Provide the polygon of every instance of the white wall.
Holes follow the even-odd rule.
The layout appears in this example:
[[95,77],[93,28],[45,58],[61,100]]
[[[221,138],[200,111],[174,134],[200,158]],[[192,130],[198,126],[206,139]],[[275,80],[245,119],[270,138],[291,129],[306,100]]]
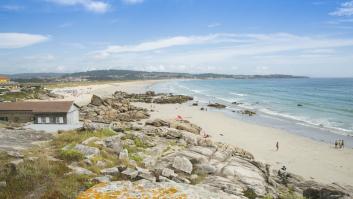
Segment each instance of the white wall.
[[79,124],[79,109],[73,104],[70,109],[68,113],[67,114],[67,124],[69,124],[74,125]]

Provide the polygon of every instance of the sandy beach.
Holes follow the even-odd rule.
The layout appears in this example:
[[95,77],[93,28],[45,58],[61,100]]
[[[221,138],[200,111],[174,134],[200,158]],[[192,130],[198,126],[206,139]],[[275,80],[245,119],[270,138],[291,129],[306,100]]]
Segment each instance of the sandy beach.
[[[332,146],[328,144],[303,137],[281,130],[242,121],[226,116],[224,113],[210,110],[201,112],[200,107],[193,106],[189,103],[181,105],[163,105],[153,104],[153,108],[150,104],[137,103],[137,105],[155,110],[151,114],[151,118],[171,119],[179,115],[192,122],[202,127],[207,134],[211,135],[213,139],[238,146],[252,153],[257,160],[270,164],[274,168],[279,168],[286,165],[288,171],[302,176],[308,179],[313,179],[319,182],[328,183],[336,182],[340,184],[353,185],[353,149],[336,149]],[[65,99],[74,100],[79,104],[83,104],[88,103],[93,93],[102,96],[109,96],[117,90],[129,92],[143,92],[151,85],[161,81],[137,81],[133,82],[128,82],[86,86],[60,89],[55,92],[63,95],[66,91]],[[279,151],[275,151],[275,145],[278,140],[279,144]],[[70,90],[76,90],[74,96]]]

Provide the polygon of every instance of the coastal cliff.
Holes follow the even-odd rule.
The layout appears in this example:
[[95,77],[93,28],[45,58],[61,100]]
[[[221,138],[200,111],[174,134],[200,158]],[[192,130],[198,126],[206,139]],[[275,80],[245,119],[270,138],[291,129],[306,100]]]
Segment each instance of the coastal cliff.
[[159,103],[181,103],[193,98],[185,96],[178,96],[179,101],[175,101],[174,95],[148,93],[139,95],[116,92],[113,97],[103,99],[97,96],[93,97],[90,104],[81,107],[81,117],[84,123],[82,128],[75,131],[61,132],[52,140],[33,148],[21,152],[21,154],[8,153],[5,160],[2,164],[0,197],[9,198],[76,198],[80,199],[97,198],[235,198],[343,198],[352,198],[352,187],[342,186],[335,184],[328,185],[310,181],[289,172],[284,168],[280,170],[273,170],[270,166],[257,161],[252,154],[238,147],[215,141],[202,131],[202,128],[182,118],[157,119],[149,120],[149,110],[135,106],[129,102],[149,101]]

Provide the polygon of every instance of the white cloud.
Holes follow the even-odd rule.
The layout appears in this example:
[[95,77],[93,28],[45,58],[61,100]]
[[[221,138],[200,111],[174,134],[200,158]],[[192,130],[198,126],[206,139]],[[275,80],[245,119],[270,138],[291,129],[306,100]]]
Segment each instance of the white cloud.
[[61,5],[70,6],[74,6],[79,5],[83,7],[87,10],[96,13],[104,13],[108,11],[110,7],[110,4],[104,1],[100,0],[47,0]]
[[0,33],[0,49],[3,48],[20,48],[32,45],[46,41],[49,39],[47,36],[31,34],[21,33]]
[[353,0],[349,1],[342,3],[340,7],[335,10],[334,12],[329,13],[330,15],[337,16],[349,16],[353,15]]
[[142,3],[145,1],[143,0],[122,0],[124,3],[129,4],[135,4]]
[[222,23],[212,23],[207,26],[209,28],[214,28],[222,25],[220,24]]
[[209,42],[220,36],[221,35],[209,35],[207,36],[188,36],[190,37],[183,36],[179,36],[162,39],[154,41],[139,43],[141,44],[131,45],[115,45],[109,46],[105,49],[96,53],[97,58],[104,58],[112,54],[121,53],[143,52],[150,51],[173,47],[177,46],[190,45],[200,44]]
[[174,48],[184,46],[192,48],[189,53],[183,50],[179,54],[188,54],[203,53],[207,52],[215,55],[219,55],[222,57],[226,55],[254,55],[266,53],[273,53],[285,51],[316,49],[331,48],[349,46],[353,46],[353,39],[338,39],[319,37],[306,37],[285,33],[261,34],[232,34],[218,33],[220,34],[215,34],[199,36],[179,36],[141,43],[134,45],[115,45],[109,46],[103,50],[94,53],[99,58],[106,58],[111,55],[118,54],[152,52],[151,54],[156,54],[155,51],[162,49]]
[[55,56],[51,54],[41,54],[39,55],[25,56],[24,59],[32,61],[51,61],[55,60]]
[[216,34],[195,36],[180,36],[139,43],[134,45],[121,45],[109,46],[96,54],[99,59],[95,59],[88,55],[92,59],[87,59],[86,64],[92,64],[101,69],[107,66],[114,68],[128,68],[138,70],[155,70],[159,71],[194,72],[240,73],[245,73],[249,74],[258,73],[282,73],[303,74],[305,73],[295,73],[295,71],[304,72],[308,70],[296,70],[295,68],[302,68],[313,67],[318,70],[318,74],[324,74],[325,70],[321,71],[317,69],[324,66],[328,72],[330,67],[342,64],[342,68],[347,67],[353,64],[351,58],[353,55],[353,38],[336,38],[317,36],[303,36],[286,33],[260,34],[229,34],[220,33]]

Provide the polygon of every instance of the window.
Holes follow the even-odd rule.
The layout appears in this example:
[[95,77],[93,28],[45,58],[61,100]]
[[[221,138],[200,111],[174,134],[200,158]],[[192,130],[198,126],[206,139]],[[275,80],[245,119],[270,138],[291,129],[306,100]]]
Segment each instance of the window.
[[38,124],[41,124],[42,123],[42,119],[43,118],[39,117],[37,119]]
[[45,123],[50,123],[50,118],[49,117],[45,117]]
[[56,123],[59,124],[63,124],[64,122],[64,118],[62,117],[56,117]]
[[8,121],[8,118],[6,117],[0,117],[0,121]]

